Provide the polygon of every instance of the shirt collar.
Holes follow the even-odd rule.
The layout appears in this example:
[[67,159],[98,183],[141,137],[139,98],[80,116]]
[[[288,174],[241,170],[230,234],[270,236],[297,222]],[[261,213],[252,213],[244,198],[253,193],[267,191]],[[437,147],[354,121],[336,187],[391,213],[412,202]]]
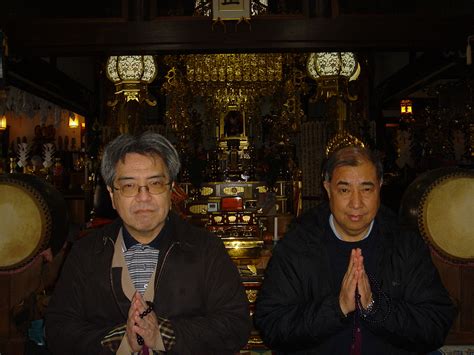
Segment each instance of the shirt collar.
[[[339,240],[344,241],[342,237],[337,231],[334,224],[334,218],[332,213],[331,212],[329,219],[329,223],[332,230],[334,234]],[[361,240],[363,240],[365,239],[370,235],[374,222],[374,220],[373,219],[366,234],[363,238],[359,239]]]
[[[169,226],[169,218],[167,218],[165,224],[157,236],[149,243],[147,245],[155,249],[160,249],[161,244],[161,240],[162,240],[164,235],[168,234]],[[139,243],[138,241],[134,239],[124,225],[122,229],[124,243],[127,250],[134,245]]]

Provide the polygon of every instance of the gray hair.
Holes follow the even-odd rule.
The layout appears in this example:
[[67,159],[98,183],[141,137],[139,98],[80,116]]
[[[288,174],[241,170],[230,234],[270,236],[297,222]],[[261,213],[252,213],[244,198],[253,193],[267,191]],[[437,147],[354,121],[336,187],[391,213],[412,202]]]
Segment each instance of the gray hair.
[[335,169],[342,166],[357,166],[365,162],[372,163],[375,167],[378,180],[381,182],[383,178],[383,166],[379,156],[369,149],[359,146],[348,146],[335,151],[328,158],[323,169],[324,181],[331,181]]
[[126,154],[135,153],[148,156],[159,156],[163,159],[169,174],[171,181],[176,181],[181,165],[178,153],[175,147],[163,136],[154,132],[148,131],[138,135],[122,134],[109,143],[105,148],[101,163],[101,174],[107,186],[112,186],[115,179],[116,171],[116,166],[119,161],[124,162]]

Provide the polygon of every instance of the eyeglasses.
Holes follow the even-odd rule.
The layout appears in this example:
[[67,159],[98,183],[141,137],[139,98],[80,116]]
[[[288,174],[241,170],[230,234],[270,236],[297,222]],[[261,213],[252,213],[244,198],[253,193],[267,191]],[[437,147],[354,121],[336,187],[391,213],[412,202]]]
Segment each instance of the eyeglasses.
[[172,183],[173,182],[164,182],[160,180],[149,180],[146,185],[139,185],[135,183],[131,182],[118,186],[120,187],[111,186],[116,190],[120,191],[121,194],[126,197],[133,197],[137,195],[142,187],[146,189],[150,194],[155,195],[161,194],[165,192]]

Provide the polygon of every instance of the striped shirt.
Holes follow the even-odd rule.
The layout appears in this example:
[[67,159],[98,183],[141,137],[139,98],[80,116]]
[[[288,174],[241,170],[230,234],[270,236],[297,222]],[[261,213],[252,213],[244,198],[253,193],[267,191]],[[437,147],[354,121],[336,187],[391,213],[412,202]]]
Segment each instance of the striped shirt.
[[127,249],[124,253],[125,262],[126,262],[131,279],[137,291],[138,291],[143,295],[147,287],[151,277],[157,265],[159,254],[159,250],[145,244],[137,243]]
[[[122,233],[124,242],[123,249],[124,257],[130,276],[135,287],[142,295],[145,293],[147,286],[154,271],[156,269],[159,258],[159,249],[166,249],[166,243],[162,243],[170,233],[170,228],[167,222],[164,227],[158,235],[148,244],[142,244],[137,242],[123,226]],[[105,335],[101,342],[102,346],[109,349],[114,353],[117,351],[126,332],[126,324],[118,326]],[[157,315],[159,329],[165,350],[167,351],[171,349],[175,343],[175,333],[169,320]],[[152,354],[165,354],[162,351],[152,350]]]
[[159,255],[159,251],[162,246],[162,238],[169,229],[166,223],[164,227],[160,232],[149,244],[142,244],[135,240],[124,226],[122,231],[124,242],[124,257],[131,278],[136,290],[140,292],[143,295],[154,271],[157,266]]

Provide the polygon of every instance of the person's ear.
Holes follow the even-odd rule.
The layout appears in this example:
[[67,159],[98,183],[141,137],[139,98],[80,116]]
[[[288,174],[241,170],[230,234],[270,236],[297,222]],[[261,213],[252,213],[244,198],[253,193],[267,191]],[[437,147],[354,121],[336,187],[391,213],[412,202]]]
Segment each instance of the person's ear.
[[323,185],[327,193],[329,199],[330,198],[331,198],[330,186],[330,182],[329,181],[325,181],[324,180]]
[[113,191],[112,187],[108,186],[107,185],[107,190],[108,190],[111,201],[112,207],[116,210],[114,202],[113,193]]

